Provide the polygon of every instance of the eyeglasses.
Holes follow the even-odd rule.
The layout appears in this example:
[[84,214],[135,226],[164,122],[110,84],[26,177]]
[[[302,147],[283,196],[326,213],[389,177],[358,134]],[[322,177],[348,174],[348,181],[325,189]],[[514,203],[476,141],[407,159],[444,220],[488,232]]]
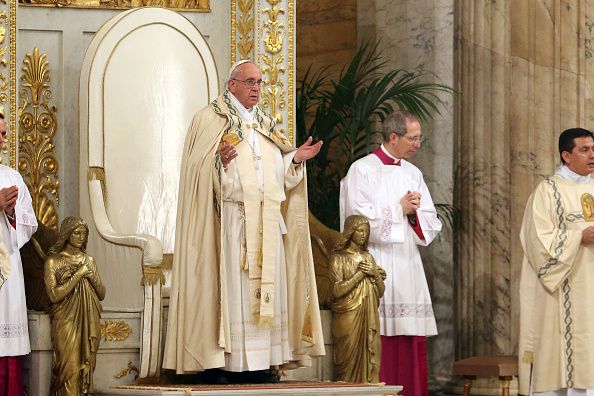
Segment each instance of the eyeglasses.
[[426,138],[422,135],[411,137],[412,136],[408,136],[404,135],[406,136],[400,136],[405,138],[411,143],[422,143],[425,139]]
[[246,87],[251,88],[255,85],[257,84],[260,88],[263,82],[260,78],[260,80],[247,79],[249,80],[244,80],[232,79],[245,85]]

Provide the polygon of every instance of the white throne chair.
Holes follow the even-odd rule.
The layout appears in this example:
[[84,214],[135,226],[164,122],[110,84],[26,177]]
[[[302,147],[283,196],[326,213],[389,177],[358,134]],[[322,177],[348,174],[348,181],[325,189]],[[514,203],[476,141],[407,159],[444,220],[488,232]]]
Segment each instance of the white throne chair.
[[102,341],[95,374],[96,388],[101,391],[116,383],[132,382],[133,375],[116,381],[113,375],[126,366],[138,368],[140,378],[159,376],[161,363],[162,303],[163,277],[163,257],[173,254],[178,183],[182,151],[186,131],[194,113],[217,97],[219,89],[217,72],[213,56],[204,38],[191,22],[175,12],[158,8],[140,8],[121,13],[106,23],[95,35],[86,53],[81,71],[79,105],[80,128],[79,195],[80,214],[88,223],[90,232],[87,250],[95,258],[107,289],[102,322],[110,321],[120,338],[107,335]]

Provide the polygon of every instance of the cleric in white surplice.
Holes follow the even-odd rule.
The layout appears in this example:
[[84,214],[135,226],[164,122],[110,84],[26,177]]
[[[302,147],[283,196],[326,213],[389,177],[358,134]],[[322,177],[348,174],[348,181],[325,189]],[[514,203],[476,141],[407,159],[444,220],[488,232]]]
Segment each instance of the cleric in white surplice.
[[387,116],[383,123],[384,143],[371,154],[353,163],[346,177],[342,180],[340,198],[341,228],[345,218],[351,215],[362,215],[368,218],[371,226],[369,248],[377,263],[386,271],[385,292],[380,304],[380,316],[382,348],[380,380],[389,384],[404,385],[404,395],[427,395],[426,336],[437,335],[437,330],[426,278],[417,245],[427,245],[437,236],[442,226],[437,217],[434,205],[420,170],[408,161],[420,147],[423,140],[419,119],[405,111],[397,111]]
[[[0,260],[4,259],[6,252],[9,256],[10,268],[3,274],[4,270],[0,271],[0,324],[0,395],[14,396],[22,396],[24,391],[23,378],[23,370],[24,356],[30,352],[30,348],[23,272],[19,249],[28,241],[37,228],[37,223],[29,192],[20,174],[16,170],[0,164],[0,229],[4,246],[0,247]],[[0,119],[0,132],[4,137],[6,129],[6,123],[2,115]],[[0,147],[4,140],[0,137]]]

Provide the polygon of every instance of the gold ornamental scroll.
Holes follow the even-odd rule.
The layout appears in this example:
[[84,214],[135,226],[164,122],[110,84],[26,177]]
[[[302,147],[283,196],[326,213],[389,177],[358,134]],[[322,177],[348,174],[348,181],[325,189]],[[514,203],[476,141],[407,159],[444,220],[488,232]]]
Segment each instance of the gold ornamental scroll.
[[295,31],[294,27],[295,15],[293,0],[258,0],[260,11],[257,22],[259,42],[257,49],[257,58],[262,67],[263,78],[264,82],[261,95],[261,104],[274,118],[280,131],[288,137],[290,141],[294,143],[294,57],[294,51]]
[[283,133],[294,143],[295,122],[294,118],[295,80],[295,0],[231,0],[231,63],[244,59],[252,59],[261,67],[263,75],[263,84],[261,88],[261,94],[260,105],[274,117],[279,130]]
[[19,125],[19,155],[18,168],[31,194],[33,207],[36,215],[40,222],[49,228],[57,229],[58,221],[56,207],[59,203],[58,161],[54,153],[54,145],[53,140],[57,130],[57,109],[49,103],[53,95],[49,85],[50,81],[49,63],[45,54],[41,53],[36,46],[33,51],[24,57],[21,79],[20,105],[18,109]]
[[13,168],[16,168],[16,141],[17,137],[16,120],[16,94],[17,90],[16,73],[16,11],[17,5],[16,0],[0,0],[0,111],[5,117],[7,124],[7,135],[0,151],[0,163],[6,164]]
[[254,0],[231,0],[231,65],[237,61],[247,59],[252,59],[254,46],[254,32],[255,28],[254,21]]
[[132,330],[129,324],[122,320],[116,321],[108,320],[101,323],[100,330],[101,337],[106,341],[124,341],[129,337],[132,332]]
[[128,9],[140,7],[157,7],[166,8],[177,11],[192,12],[210,12],[210,0],[19,0],[19,5],[25,6],[46,7],[92,8],[99,9]]

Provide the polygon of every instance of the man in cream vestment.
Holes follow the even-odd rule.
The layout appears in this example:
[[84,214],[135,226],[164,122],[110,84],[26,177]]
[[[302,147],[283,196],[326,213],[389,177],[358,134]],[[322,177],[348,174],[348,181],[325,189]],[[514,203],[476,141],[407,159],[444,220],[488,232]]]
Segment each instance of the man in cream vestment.
[[264,370],[273,366],[294,367],[308,363],[311,357],[323,355],[324,350],[310,242],[304,162],[319,153],[321,142],[311,145],[311,139],[296,150],[274,127],[274,120],[258,106],[262,73],[252,61],[242,61],[232,67],[226,91],[208,106],[196,113],[186,138],[181,170],[172,287],[163,367],[181,374],[219,368],[234,372]]
[[520,284],[520,343],[519,348],[520,394],[573,395],[594,394],[594,180],[590,177],[594,169],[594,135],[590,131],[579,128],[565,130],[559,137],[559,148],[562,164],[555,174],[540,183],[528,200],[525,212],[520,236],[525,255],[523,260]]

